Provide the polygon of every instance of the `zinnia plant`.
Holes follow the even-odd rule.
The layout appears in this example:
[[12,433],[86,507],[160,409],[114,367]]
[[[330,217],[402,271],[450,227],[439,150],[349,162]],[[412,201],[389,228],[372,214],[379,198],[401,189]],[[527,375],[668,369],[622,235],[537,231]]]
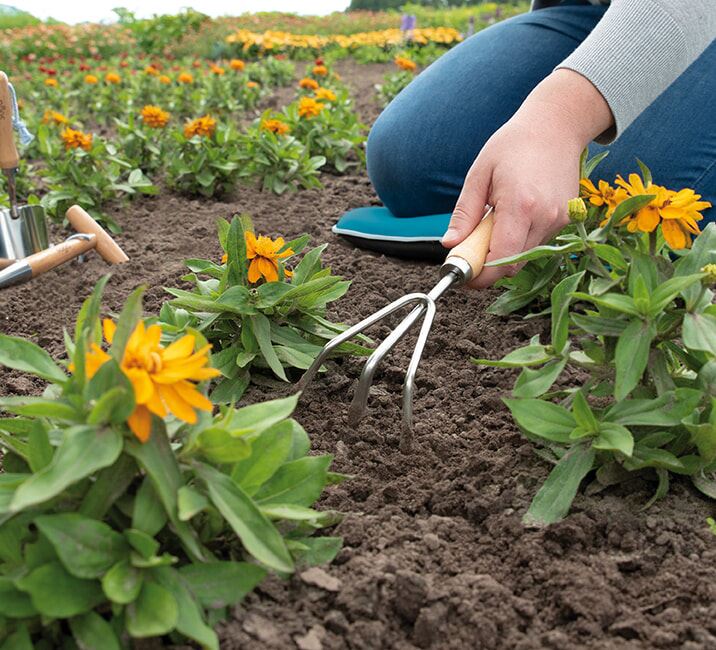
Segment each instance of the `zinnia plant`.
[[[198,331],[213,345],[215,365],[224,376],[212,393],[212,400],[238,400],[252,379],[265,382],[267,373],[287,382],[292,369],[305,371],[327,341],[346,327],[326,320],[326,306],[346,294],[350,283],[324,269],[320,257],[326,245],[309,250],[297,264],[293,260],[306,247],[309,237],[305,235],[289,242],[255,235],[250,219],[246,215],[232,219],[231,223],[219,220],[219,237],[224,253],[221,264],[208,260],[186,260],[191,273],[183,278],[196,286],[192,291],[170,288],[166,290],[176,298],[163,307],[160,316],[163,327],[177,335],[189,331]],[[354,343],[339,348],[338,353],[365,353],[365,348]]]
[[298,401],[296,396],[241,408],[224,405],[212,414],[200,383],[212,376],[207,347],[197,332],[161,345],[159,326],[143,324],[140,288],[129,297],[116,323],[104,321],[108,350],[101,352],[99,316],[105,277],[80,311],[73,339],[67,336],[68,372],[44,350],[27,340],[0,335],[0,366],[32,374],[49,383],[42,396],[0,397],[0,445],[3,467],[0,479],[0,638],[4,648],[79,647],[121,650],[134,640],[171,635],[175,643],[193,643],[210,650],[220,648],[213,627],[271,571],[285,577],[300,567],[330,561],[340,549],[340,538],[315,536],[314,532],[340,521],[337,514],[312,508],[327,483],[343,480],[329,471],[331,456],[308,454],[310,444],[306,432],[290,417]]
[[697,488],[712,497],[716,494],[716,308],[713,290],[716,284],[716,224],[699,231],[700,212],[710,207],[692,188],[672,191],[653,183],[648,169],[641,163],[642,174],[617,179],[615,188],[602,180],[596,185],[587,178],[601,157],[585,163],[581,188],[585,198],[569,202],[572,226],[556,237],[555,242],[491,264],[527,263],[515,277],[501,282],[510,289],[491,306],[492,313],[504,314],[531,305],[535,311],[551,316],[550,340],[542,343],[538,337],[498,361],[476,359],[482,365],[522,369],[513,387],[511,398],[504,400],[520,428],[530,440],[543,447],[541,454],[555,465],[526,514],[526,522],[540,525],[553,522],[566,515],[582,481],[588,476],[593,494],[637,476],[657,482],[653,501],[667,493],[671,474],[688,476]]

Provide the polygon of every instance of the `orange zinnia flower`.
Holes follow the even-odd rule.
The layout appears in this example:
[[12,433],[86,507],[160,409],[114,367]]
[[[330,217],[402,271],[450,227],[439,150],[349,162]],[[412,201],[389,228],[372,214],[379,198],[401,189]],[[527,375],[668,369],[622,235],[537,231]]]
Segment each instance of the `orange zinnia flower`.
[[394,60],[395,65],[404,70],[410,71],[414,71],[417,67],[415,62],[405,57],[397,56]]
[[318,116],[323,109],[325,105],[309,97],[302,97],[299,102],[298,112],[299,116],[308,119]]
[[246,85],[247,85],[248,88],[255,88],[259,87],[259,84],[257,82],[253,81],[248,81]]
[[68,128],[66,128],[62,131],[61,136],[64,142],[66,150],[72,149],[81,148],[87,151],[91,149],[93,136],[91,134],[86,134],[81,131]]
[[118,74],[114,73],[108,73],[105,77],[105,81],[110,84],[117,84],[121,83],[121,78]]
[[225,70],[224,68],[217,65],[212,64],[211,67],[211,72],[216,75],[223,75],[225,74]]
[[43,123],[48,123],[52,122],[56,125],[68,124],[69,122],[68,118],[58,112],[49,109],[44,112],[42,120]]
[[[162,329],[158,324],[146,328],[144,322],[140,321],[128,340],[120,367],[132,385],[135,399],[135,408],[127,421],[129,428],[142,443],[150,438],[152,419],[152,414],[164,419],[170,412],[177,418],[191,425],[197,421],[196,409],[210,412],[213,408],[211,403],[197,388],[197,383],[218,376],[221,372],[208,366],[209,344],[194,352],[196,340],[192,334],[184,336],[165,348],[160,343]],[[111,357],[94,342],[86,357],[86,373],[90,379]],[[113,321],[106,319],[103,323],[104,336],[108,343],[112,344],[116,326]]]
[[168,122],[171,114],[157,106],[151,105],[145,105],[141,111],[141,117],[144,124],[154,128],[163,128]]
[[580,187],[582,196],[588,199],[591,204],[597,206],[608,206],[607,215],[609,218],[616,208],[618,204],[628,197],[627,191],[620,187],[614,188],[605,181],[599,179],[597,188],[592,181],[587,178],[580,179]]
[[243,60],[237,59],[231,59],[230,63],[230,67],[234,70],[240,71],[244,70],[245,66],[245,62]]
[[178,82],[184,84],[188,84],[193,83],[194,79],[193,75],[189,74],[191,73],[184,72],[178,76]]
[[315,90],[319,88],[318,82],[313,79],[309,78],[304,78],[299,81],[299,86],[304,89]]
[[326,66],[324,65],[317,65],[312,68],[312,73],[317,76],[325,76],[328,74],[328,70]]
[[[248,276],[249,283],[257,283],[262,277],[268,282],[275,282],[279,280],[279,267],[278,260],[291,256],[293,252],[290,248],[280,252],[285,245],[284,239],[280,236],[275,240],[265,236],[256,237],[252,232],[246,231],[245,237],[247,257],[250,261]],[[287,278],[293,276],[291,271],[283,269]]]
[[89,74],[84,77],[84,83],[91,85],[97,84],[99,80],[98,79],[95,75]]
[[278,119],[266,119],[261,122],[260,129],[272,132],[278,135],[285,135],[289,133],[290,129],[289,125],[282,121]]
[[170,84],[171,83],[171,79],[169,76],[165,75],[160,75],[158,78],[159,83],[166,85]]
[[159,70],[153,65],[148,65],[150,66],[145,67],[144,72],[149,75],[156,76],[160,75],[159,74]]
[[216,129],[216,120],[209,115],[205,115],[205,116],[195,119],[187,123],[184,128],[184,134],[187,139],[197,135],[204,137],[211,137]]
[[49,87],[57,87],[58,83],[57,79],[51,77],[44,79],[44,84]]

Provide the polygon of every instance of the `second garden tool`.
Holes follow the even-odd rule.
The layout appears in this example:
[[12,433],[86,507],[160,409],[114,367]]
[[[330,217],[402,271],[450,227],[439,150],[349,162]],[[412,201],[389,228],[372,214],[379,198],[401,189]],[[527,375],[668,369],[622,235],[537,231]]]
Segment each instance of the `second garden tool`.
[[356,425],[365,413],[370,390],[378,365],[386,355],[424,315],[417,341],[405,377],[403,392],[403,405],[401,449],[408,452],[412,441],[413,421],[413,397],[416,373],[436,312],[436,302],[450,287],[467,283],[481,272],[488,252],[493,225],[493,210],[490,206],[474,231],[460,244],[450,251],[440,269],[440,279],[428,293],[410,293],[394,301],[329,341],[299,382],[299,388],[304,389],[315,375],[335,348],[400,309],[408,305],[415,305],[414,309],[400,322],[386,339],[376,348],[367,361],[357,384],[348,415],[351,425]]
[[129,258],[104,229],[86,212],[80,206],[74,205],[67,210],[66,217],[77,233],[58,245],[51,247],[20,260],[16,261],[0,271],[0,288],[27,281],[79,256],[92,249],[96,250],[108,264],[117,264],[127,262]]

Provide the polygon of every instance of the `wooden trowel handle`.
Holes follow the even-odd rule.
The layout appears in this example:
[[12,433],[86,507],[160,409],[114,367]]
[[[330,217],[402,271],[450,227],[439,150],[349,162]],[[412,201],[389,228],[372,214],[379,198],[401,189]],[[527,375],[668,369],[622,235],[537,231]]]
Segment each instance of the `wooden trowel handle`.
[[19,157],[14,140],[14,134],[12,124],[12,103],[8,79],[5,73],[0,70],[0,169],[14,169],[18,167],[19,161]]
[[481,272],[485,262],[489,249],[494,222],[493,212],[493,208],[490,207],[483,218],[470,235],[458,245],[451,249],[445,261],[445,265],[460,259],[467,263],[472,271],[471,279],[477,277]]
[[96,237],[93,235],[87,235],[82,238],[71,238],[55,246],[29,256],[22,261],[26,263],[30,266],[33,278],[54,268],[90,250],[96,246]]

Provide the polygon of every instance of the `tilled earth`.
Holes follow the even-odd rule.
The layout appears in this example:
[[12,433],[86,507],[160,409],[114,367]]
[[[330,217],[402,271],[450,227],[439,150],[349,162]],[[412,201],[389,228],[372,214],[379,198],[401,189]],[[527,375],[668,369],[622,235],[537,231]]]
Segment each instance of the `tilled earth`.
[[[642,510],[655,486],[643,481],[591,496],[579,495],[568,518],[543,530],[525,529],[520,518],[549,469],[517,430],[501,401],[515,377],[507,371],[475,367],[470,356],[498,357],[544,329],[545,323],[493,317],[484,312],[496,292],[468,293],[455,290],[443,299],[418,377],[415,442],[409,455],[399,452],[400,392],[410,347],[407,341],[389,359],[371,395],[371,411],[358,428],[347,426],[345,413],[361,361],[344,359],[308,388],[296,416],[311,435],[315,451],[335,454],[334,469],[355,477],[329,490],[321,506],[348,514],[335,533],[344,537],[344,547],[333,564],[283,581],[272,577],[261,586],[221,629],[222,648],[377,649],[386,648],[569,649],[716,648],[716,540],[704,522],[714,509],[685,482],[675,481],[667,498],[647,510]],[[364,171],[341,177],[324,176],[325,189],[278,197],[245,187],[224,201],[189,200],[165,194],[140,200],[112,214],[125,230],[118,238],[132,262],[113,269],[104,309],[117,310],[131,290],[140,283],[148,285],[146,312],[156,311],[165,297],[163,287],[178,284],[184,257],[219,256],[214,220],[239,212],[250,212],[260,233],[290,237],[308,231],[316,242],[331,242],[325,257],[334,271],[354,280],[349,294],[336,306],[333,316],[352,323],[406,292],[427,289],[434,283],[436,268],[356,250],[332,236],[330,227],[344,210],[378,202]],[[62,329],[71,327],[82,301],[107,268],[94,254],[84,265],[68,265],[30,284],[0,292],[0,332],[29,337],[58,356],[62,351]],[[379,112],[371,91],[388,67],[344,64],[337,68],[354,89],[363,120],[369,124]],[[19,374],[4,371],[0,378],[0,395],[38,392],[42,386]],[[252,388],[248,400],[268,399],[289,391]],[[376,339],[389,330],[377,327]]]

